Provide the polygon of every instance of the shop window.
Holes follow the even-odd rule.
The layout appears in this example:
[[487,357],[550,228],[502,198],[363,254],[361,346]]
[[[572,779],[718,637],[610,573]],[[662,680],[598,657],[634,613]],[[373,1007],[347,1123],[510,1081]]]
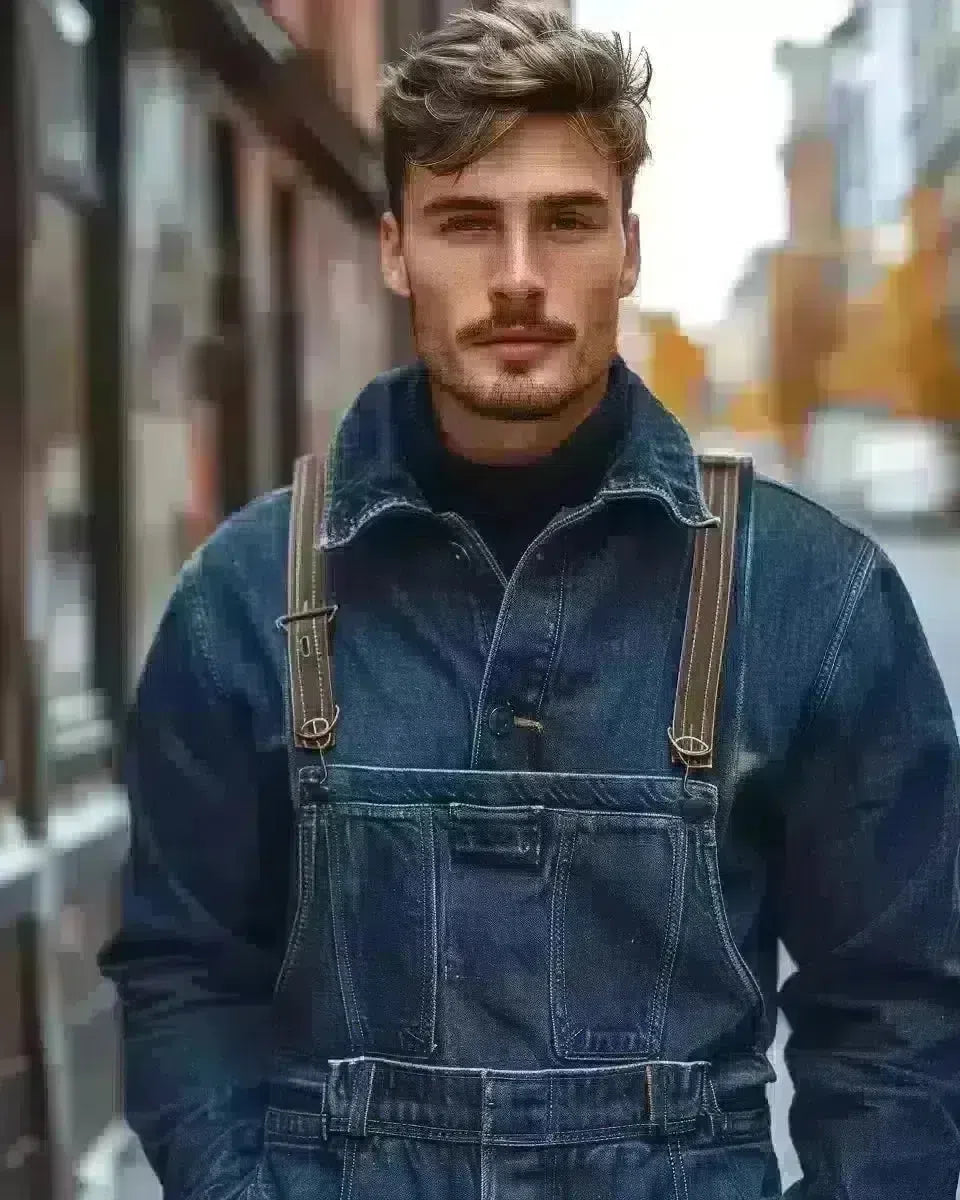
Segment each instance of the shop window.
[[143,0],[135,5],[127,70],[126,245],[128,449],[127,465],[132,634],[128,686],[132,691],[182,563],[219,520],[218,425],[206,378],[218,379],[219,366],[211,364],[215,217],[211,202],[211,160],[206,102],[202,87],[173,51],[164,5]]

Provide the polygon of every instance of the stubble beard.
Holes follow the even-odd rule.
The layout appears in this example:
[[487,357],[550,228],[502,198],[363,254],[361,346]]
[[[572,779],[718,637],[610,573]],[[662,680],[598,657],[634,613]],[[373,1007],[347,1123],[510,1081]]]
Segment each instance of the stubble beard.
[[583,348],[579,349],[573,367],[562,382],[539,382],[522,372],[503,369],[489,382],[473,378],[457,361],[456,353],[434,352],[425,339],[416,336],[417,351],[423,359],[434,386],[452,397],[461,408],[476,416],[507,422],[535,422],[557,417],[575,404],[582,394],[608,372],[610,360],[605,360],[599,368],[591,371]]

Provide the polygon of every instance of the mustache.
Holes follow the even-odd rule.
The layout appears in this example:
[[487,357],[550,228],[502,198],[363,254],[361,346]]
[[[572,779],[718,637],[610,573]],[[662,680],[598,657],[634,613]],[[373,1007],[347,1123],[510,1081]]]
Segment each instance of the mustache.
[[559,342],[575,340],[577,329],[564,323],[551,321],[523,321],[498,323],[488,320],[475,322],[461,329],[456,336],[459,345],[478,345],[501,340],[522,340]]

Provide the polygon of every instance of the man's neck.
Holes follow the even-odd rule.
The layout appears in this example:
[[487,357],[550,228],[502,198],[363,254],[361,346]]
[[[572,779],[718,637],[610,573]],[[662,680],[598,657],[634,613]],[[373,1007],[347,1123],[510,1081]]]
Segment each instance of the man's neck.
[[444,445],[453,454],[468,461],[489,465],[524,465],[545,458],[565,442],[599,405],[606,391],[608,375],[605,371],[602,376],[559,412],[533,420],[503,420],[473,411],[451,393],[433,384],[431,388],[432,402],[440,435]]

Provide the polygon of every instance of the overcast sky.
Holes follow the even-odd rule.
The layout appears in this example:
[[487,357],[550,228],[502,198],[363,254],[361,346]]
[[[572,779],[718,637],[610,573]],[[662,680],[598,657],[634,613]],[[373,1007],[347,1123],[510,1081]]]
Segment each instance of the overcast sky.
[[754,246],[782,238],[785,224],[784,191],[777,150],[785,132],[789,109],[786,88],[774,67],[774,49],[778,39],[817,40],[852,8],[847,0],[573,0],[576,23],[601,32],[617,31],[650,54],[654,72],[650,101],[650,136],[654,157],[639,177],[634,206],[641,219],[643,265],[637,293],[644,307],[674,311],[685,326],[695,327],[711,322],[722,313],[729,290]]

